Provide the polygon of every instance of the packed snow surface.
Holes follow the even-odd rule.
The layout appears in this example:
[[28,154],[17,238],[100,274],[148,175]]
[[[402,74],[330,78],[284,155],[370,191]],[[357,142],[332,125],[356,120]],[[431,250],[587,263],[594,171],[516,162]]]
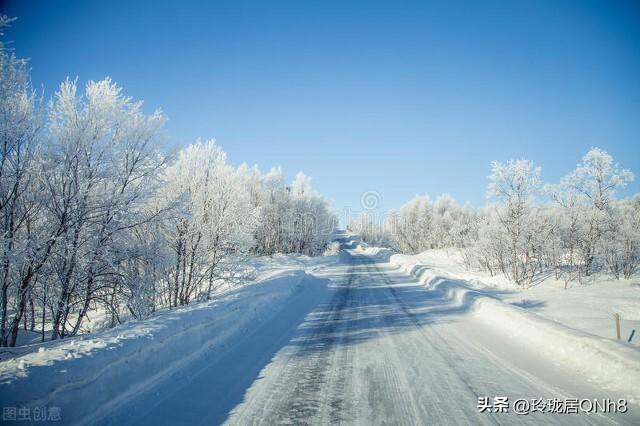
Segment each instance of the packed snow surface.
[[[0,363],[0,398],[5,406],[59,406],[65,424],[129,424],[365,424],[638,424],[640,420],[640,352],[637,347],[552,319],[553,309],[545,314],[514,302],[525,295],[495,284],[482,284],[479,277],[464,277],[426,265],[428,259],[397,255],[343,238],[341,255],[317,260],[300,258],[293,263],[286,258],[269,260],[271,272],[257,283],[220,296],[219,300],[161,314],[149,320],[129,323],[112,330],[42,346],[40,350]],[[481,397],[518,399],[627,398],[629,412],[622,414],[556,414],[536,412],[529,415],[479,412],[477,403]]]

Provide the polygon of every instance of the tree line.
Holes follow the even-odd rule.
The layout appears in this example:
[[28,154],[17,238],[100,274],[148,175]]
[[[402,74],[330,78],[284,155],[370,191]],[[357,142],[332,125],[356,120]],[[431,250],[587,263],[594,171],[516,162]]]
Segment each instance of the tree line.
[[[30,83],[28,65],[0,40],[0,310],[0,346],[15,346],[20,328],[40,332],[44,341],[46,334],[53,340],[83,333],[91,312],[103,312],[112,327],[127,318],[144,318],[163,306],[171,308],[211,298],[220,287],[242,281],[250,275],[246,256],[288,253],[321,254],[337,222],[326,200],[313,189],[310,178],[299,172],[292,184],[286,184],[280,169],[275,168],[263,175],[256,167],[230,165],[223,150],[213,141],[198,141],[173,155],[164,148],[163,113],[144,114],[142,104],[124,95],[119,87],[108,78],[80,87],[76,79],[63,82],[48,103],[36,95]],[[12,21],[4,16],[0,18],[0,31]]]
[[414,254],[431,249],[452,247],[461,248],[465,267],[487,271],[490,275],[502,274],[525,289],[541,278],[551,274],[565,282],[565,287],[572,281],[582,282],[584,278],[596,272],[606,272],[617,279],[629,279],[640,268],[640,194],[622,199],[615,199],[615,192],[633,180],[632,172],[619,166],[610,154],[600,148],[591,148],[574,170],[555,184],[543,184],[540,178],[541,168],[526,160],[514,160],[506,162],[493,162],[488,184],[489,205],[478,210],[468,205],[461,206],[448,195],[439,196],[433,203],[426,195],[416,197],[391,213],[384,221],[376,222],[366,215],[356,218],[349,227],[362,234],[365,241],[374,244],[389,245],[401,252]]

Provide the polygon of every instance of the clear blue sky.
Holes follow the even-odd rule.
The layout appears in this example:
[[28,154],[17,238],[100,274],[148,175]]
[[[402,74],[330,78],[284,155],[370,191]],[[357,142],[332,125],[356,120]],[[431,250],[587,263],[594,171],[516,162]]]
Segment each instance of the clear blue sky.
[[143,99],[148,110],[160,107],[169,117],[167,129],[172,145],[185,145],[198,137],[218,139],[234,163],[257,163],[263,169],[280,164],[290,179],[300,168],[313,177],[316,187],[334,201],[337,212],[348,206],[358,210],[362,191],[377,190],[383,195],[385,209],[400,205],[417,193],[449,193],[459,200],[483,206],[490,161],[525,157],[542,166],[544,180],[553,181],[570,171],[591,146],[603,147],[639,177],[623,196],[640,189],[640,3],[631,1],[377,2],[319,1],[315,2],[171,1],[18,1],[3,2],[3,12],[20,18],[8,33],[19,55],[31,58],[33,84],[49,93],[69,75],[84,81],[112,76],[132,98]]

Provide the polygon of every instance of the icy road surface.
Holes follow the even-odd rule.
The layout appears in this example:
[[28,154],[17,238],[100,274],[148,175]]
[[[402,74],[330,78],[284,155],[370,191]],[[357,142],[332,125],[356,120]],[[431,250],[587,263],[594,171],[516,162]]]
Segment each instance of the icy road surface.
[[141,395],[109,417],[109,424],[216,424],[224,422],[235,425],[266,424],[363,424],[640,424],[638,406],[630,406],[626,415],[536,413],[521,417],[512,413],[479,413],[478,397],[508,397],[511,402],[519,399],[619,398],[563,370],[494,330],[473,321],[469,308],[443,299],[385,263],[352,250],[344,250],[339,263],[314,272],[317,277],[329,280],[328,290],[319,293],[313,305],[292,303],[278,316],[260,326],[223,356],[211,361],[206,359],[155,391]]

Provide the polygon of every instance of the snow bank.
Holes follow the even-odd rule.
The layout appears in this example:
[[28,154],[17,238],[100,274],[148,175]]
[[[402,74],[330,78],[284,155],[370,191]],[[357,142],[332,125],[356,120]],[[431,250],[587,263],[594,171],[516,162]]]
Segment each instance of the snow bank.
[[255,327],[256,322],[264,321],[278,312],[297,294],[314,290],[303,283],[308,275],[302,270],[290,270],[264,281],[245,287],[218,300],[167,312],[144,321],[133,321],[108,331],[43,345],[38,351],[0,363],[0,398],[5,406],[27,407],[60,406],[65,423],[85,423],[91,418],[97,418],[133,395],[203,355],[222,349],[241,337],[243,333]]
[[363,243],[362,243],[357,246],[356,250],[361,253],[375,258],[380,261],[384,261],[385,262],[389,260],[395,252],[388,248],[369,246]]
[[541,317],[524,309],[504,302],[477,289],[478,284],[454,278],[418,262],[410,256],[400,255],[392,255],[389,260],[390,264],[415,277],[430,289],[453,301],[456,305],[468,307],[476,318],[495,329],[507,333],[509,337],[563,366],[584,376],[608,390],[621,392],[631,402],[640,402],[640,351],[630,345],[590,334]]
[[621,337],[626,341],[634,330],[637,330],[631,343],[640,347],[640,339],[637,332],[640,331],[640,275],[630,280],[617,280],[605,273],[597,273],[583,279],[583,285],[572,281],[567,289],[563,279],[557,279],[552,275],[537,280],[528,290],[523,291],[501,274],[494,276],[482,271],[469,270],[464,266],[463,253],[458,249],[432,249],[416,255],[397,255],[396,263],[401,263],[410,269],[410,265],[416,268],[430,268],[436,270],[442,276],[465,280],[468,286],[481,290],[494,292],[502,301],[526,308],[537,315],[587,333],[611,339],[616,337],[613,315],[617,313],[621,315]]

